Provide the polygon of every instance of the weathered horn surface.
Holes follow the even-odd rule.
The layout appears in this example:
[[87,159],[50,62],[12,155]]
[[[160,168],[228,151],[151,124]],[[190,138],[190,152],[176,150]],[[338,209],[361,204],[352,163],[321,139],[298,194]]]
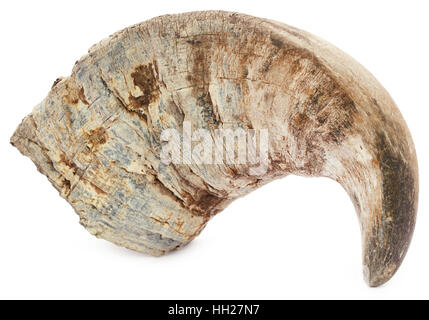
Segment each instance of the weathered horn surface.
[[[416,156],[411,136],[399,111],[389,95],[374,77],[354,60],[330,44],[308,33],[280,23],[235,13],[210,11],[161,16],[123,30],[94,46],[76,64],[70,77],[57,79],[47,97],[22,122],[11,139],[11,143],[32,160],[79,215],[81,224],[92,234],[133,250],[159,255],[185,245],[198,235],[212,216],[219,212],[235,199],[274,179],[291,174],[328,177],[337,181],[344,187],[354,204],[359,218],[363,241],[363,262],[365,278],[370,286],[378,286],[391,278],[401,264],[410,242],[415,224],[418,192],[418,172]],[[167,165],[161,161],[161,135],[164,129],[176,129],[181,133],[186,121],[192,123],[192,129],[203,128],[213,134],[218,128],[268,130],[268,167],[264,174],[249,174],[250,164],[198,164],[194,161]]]

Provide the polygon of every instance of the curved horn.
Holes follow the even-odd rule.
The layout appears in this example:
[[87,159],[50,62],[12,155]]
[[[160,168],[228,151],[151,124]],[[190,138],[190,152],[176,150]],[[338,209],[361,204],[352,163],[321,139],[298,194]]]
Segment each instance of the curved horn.
[[[389,95],[371,74],[345,54],[324,41],[303,31],[276,22],[229,12],[195,12],[186,14],[162,16],[126,29],[97,44],[76,64],[70,77],[56,81],[50,93],[19,126],[11,141],[22,153],[29,156],[78,213],[82,224],[95,235],[131,249],[158,255],[182,246],[198,235],[209,219],[237,198],[276,178],[292,174],[329,177],[339,182],[351,197],[359,217],[362,231],[364,272],[369,285],[377,286],[391,278],[403,260],[413,232],[417,207],[418,179],[416,155],[410,134],[400,113]],[[243,131],[247,139],[233,145],[231,154],[224,150],[223,139],[241,139]],[[246,161],[234,162],[235,155],[247,149]],[[173,162],[168,164],[162,159],[167,154]],[[213,150],[204,161],[199,156]],[[194,148],[200,138],[199,153]],[[165,155],[165,146],[171,148]]]

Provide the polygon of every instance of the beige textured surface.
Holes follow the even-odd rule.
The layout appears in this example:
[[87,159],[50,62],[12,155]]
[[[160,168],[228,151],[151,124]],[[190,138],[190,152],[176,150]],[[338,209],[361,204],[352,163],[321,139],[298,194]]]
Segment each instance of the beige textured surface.
[[[368,283],[373,286],[382,284],[394,274],[404,257],[413,232],[417,207],[418,181],[416,156],[410,134],[400,113],[389,95],[371,74],[351,58],[328,43],[308,33],[280,23],[235,13],[221,12],[195,12],[186,14],[162,16],[128,28],[93,46],[88,54],[77,62],[70,77],[56,81],[49,95],[23,121],[11,139],[12,144],[30,158],[74,208],[80,217],[82,225],[95,235],[131,249],[159,255],[184,245],[198,235],[210,218],[237,198],[276,178],[292,174],[329,177],[341,183],[352,199],[361,222],[364,270]],[[174,128],[180,131],[185,121],[190,121],[193,128],[203,128],[213,132],[218,128],[269,129],[268,171],[261,176],[249,175],[249,165],[209,164],[164,164],[160,161],[161,133],[164,129]]]

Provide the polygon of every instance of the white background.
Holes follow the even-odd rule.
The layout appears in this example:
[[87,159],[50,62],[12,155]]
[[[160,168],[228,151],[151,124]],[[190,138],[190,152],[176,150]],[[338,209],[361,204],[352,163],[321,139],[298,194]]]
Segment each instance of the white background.
[[[428,1],[247,1],[217,0],[212,2],[176,0],[132,1],[75,1],[2,1],[0,6],[1,58],[0,142],[1,198],[0,227],[0,298],[142,298],[146,299],[231,298],[253,299],[322,298],[429,298],[429,219],[427,215],[429,100],[429,39]],[[361,277],[360,231],[352,203],[341,186],[328,179],[312,179],[292,176],[276,181],[237,201],[210,222],[204,232],[186,248],[160,258],[154,258],[121,248],[92,236],[79,225],[77,215],[32,163],[9,144],[9,139],[17,125],[47,93],[56,77],[69,75],[75,61],[83,55],[92,44],[127,26],[159,15],[206,9],[219,9],[240,12],[280,21],[311,32],[329,41],[354,57],[374,74],[391,94],[402,112],[412,133],[418,154],[420,170],[420,198],[418,219],[413,242],[402,266],[390,282],[379,288],[368,288]]]

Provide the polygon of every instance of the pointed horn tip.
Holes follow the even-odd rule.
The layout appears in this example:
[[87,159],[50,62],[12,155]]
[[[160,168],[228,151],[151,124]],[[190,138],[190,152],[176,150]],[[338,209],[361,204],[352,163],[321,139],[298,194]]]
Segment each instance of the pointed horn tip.
[[396,272],[398,270],[399,266],[395,264],[390,264],[390,265],[378,267],[378,266],[372,268],[367,266],[368,265],[363,265],[363,275],[365,281],[369,287],[378,287],[383,285],[389,281],[393,276]]

